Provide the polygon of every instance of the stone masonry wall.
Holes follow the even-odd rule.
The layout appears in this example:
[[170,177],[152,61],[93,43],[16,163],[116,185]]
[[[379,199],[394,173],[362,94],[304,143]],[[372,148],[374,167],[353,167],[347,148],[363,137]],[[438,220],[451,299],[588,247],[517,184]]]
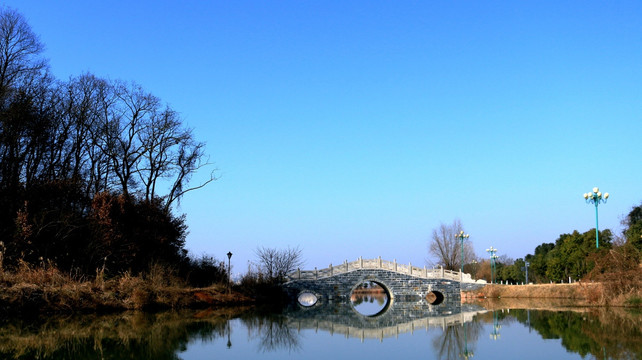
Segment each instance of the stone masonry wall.
[[284,284],[284,290],[295,300],[301,292],[309,292],[315,294],[321,303],[337,301],[349,301],[352,290],[366,281],[371,281],[379,284],[387,290],[394,301],[418,301],[424,299],[429,292],[436,291],[442,294],[446,302],[460,301],[460,283],[453,280],[420,278],[383,269],[359,269],[315,280],[294,279]]

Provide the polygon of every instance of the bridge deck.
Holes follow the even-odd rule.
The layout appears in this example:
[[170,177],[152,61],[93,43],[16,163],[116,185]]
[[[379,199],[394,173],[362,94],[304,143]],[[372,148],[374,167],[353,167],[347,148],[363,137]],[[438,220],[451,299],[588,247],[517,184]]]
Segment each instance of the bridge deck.
[[345,261],[343,264],[337,265],[330,264],[327,268],[310,270],[298,270],[288,275],[288,280],[315,280],[329,277],[344,273],[361,269],[381,269],[426,279],[446,279],[455,281],[470,282],[475,282],[469,274],[446,270],[442,268],[434,269],[430,269],[417,267],[410,264],[400,264],[395,261],[390,261],[382,260],[381,257],[374,259],[366,259],[360,258],[352,262]]

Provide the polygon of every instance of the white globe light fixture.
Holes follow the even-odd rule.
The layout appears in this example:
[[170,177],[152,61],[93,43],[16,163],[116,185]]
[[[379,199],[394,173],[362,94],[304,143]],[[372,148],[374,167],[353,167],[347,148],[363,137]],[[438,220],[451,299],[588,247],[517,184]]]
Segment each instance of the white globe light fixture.
[[592,192],[586,193],[583,195],[586,202],[590,204],[594,204],[595,208],[596,220],[596,248],[599,248],[599,240],[598,219],[598,205],[601,203],[606,203],[610,193],[605,193],[603,194],[600,192],[598,187],[594,187]]

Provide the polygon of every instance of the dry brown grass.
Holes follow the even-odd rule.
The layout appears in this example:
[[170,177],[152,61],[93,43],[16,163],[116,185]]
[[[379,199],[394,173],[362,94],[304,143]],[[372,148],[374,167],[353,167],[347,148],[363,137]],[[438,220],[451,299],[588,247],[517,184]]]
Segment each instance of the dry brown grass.
[[589,305],[630,306],[639,306],[635,302],[630,300],[637,298],[642,299],[642,289],[639,287],[627,287],[627,292],[621,292],[619,284],[609,283],[587,283],[579,282],[571,284],[540,284],[518,285],[488,285],[481,289],[474,291],[466,292],[462,294],[462,298],[492,298],[541,299],[565,299],[570,300],[577,305]]
[[102,271],[98,272],[96,278],[90,281],[85,279],[76,279],[59,271],[54,267],[46,265],[38,267],[31,267],[22,263],[15,272],[0,271],[0,313],[21,312],[59,312],[80,311],[87,312],[117,310],[172,309],[209,306],[214,305],[228,305],[251,302],[251,300],[236,293],[229,295],[225,293],[225,288],[221,286],[214,286],[202,289],[189,288],[169,270],[158,265],[152,267],[146,275],[136,276],[126,273],[117,278],[105,280]]

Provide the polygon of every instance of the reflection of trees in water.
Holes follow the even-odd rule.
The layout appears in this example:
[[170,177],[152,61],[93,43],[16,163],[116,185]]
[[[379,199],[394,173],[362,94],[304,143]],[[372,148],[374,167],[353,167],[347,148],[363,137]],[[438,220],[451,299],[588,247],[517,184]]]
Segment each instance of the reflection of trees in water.
[[116,315],[91,315],[60,317],[50,317],[45,319],[4,321],[0,322],[0,358],[25,359],[93,359],[98,357],[104,359],[147,359],[176,360],[178,352],[184,350],[189,342],[195,340],[209,341],[226,335],[228,316],[218,315],[199,318],[195,312],[171,312],[154,314],[138,312]]
[[351,297],[351,301],[354,306],[356,306],[361,304],[365,302],[366,303],[372,303],[376,302],[379,306],[383,306],[387,301],[387,297],[388,298],[386,294],[376,294],[370,295],[372,294],[364,295],[354,295],[354,293]]
[[378,305],[382,307],[386,304],[388,300],[388,296],[385,291],[383,287],[376,283],[371,281],[366,281],[355,288],[350,295],[350,299],[354,307],[365,303],[373,303],[376,301]]
[[638,359],[642,358],[642,328],[642,314],[619,309],[596,308],[586,312],[522,310],[511,310],[510,315],[518,321],[535,330],[544,339],[561,339],[562,346],[569,351],[577,353],[584,357],[590,354],[596,358],[631,359]]
[[259,351],[264,352],[268,352],[286,349],[290,352],[294,351],[296,352],[301,349],[300,335],[297,329],[289,327],[287,323],[287,318],[282,315],[267,314],[265,315],[257,315],[241,318],[242,321],[248,330],[249,337],[257,337],[260,339],[259,344]]
[[225,339],[230,333],[229,321],[240,316],[251,335],[259,338],[259,350],[264,352],[286,349],[290,351],[301,349],[300,335],[295,328],[289,328],[285,317],[281,315],[265,315],[239,310],[226,309],[224,313],[216,313],[210,310],[201,312],[188,311],[156,313],[133,312],[115,315],[90,315],[59,317],[29,320],[18,319],[10,321],[5,319],[0,320],[0,359],[96,359],[149,359],[172,360],[180,359],[179,354],[187,349],[188,344],[193,341],[211,342],[221,338]]
[[483,327],[481,323],[477,321],[467,322],[469,323],[448,326],[443,330],[441,335],[433,339],[433,347],[437,352],[440,359],[454,359],[462,357],[462,354],[469,352],[473,352],[474,346],[478,340]]

